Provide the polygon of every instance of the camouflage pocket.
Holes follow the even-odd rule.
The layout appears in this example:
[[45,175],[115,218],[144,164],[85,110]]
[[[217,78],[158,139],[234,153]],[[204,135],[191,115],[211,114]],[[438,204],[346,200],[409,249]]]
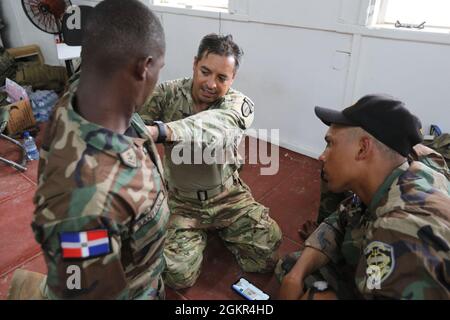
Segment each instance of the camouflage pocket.
[[247,214],[247,216],[254,222],[252,223],[254,228],[262,229],[266,229],[270,227],[271,223],[270,218],[268,213],[269,209],[260,204],[256,203],[252,204],[252,208]]
[[144,213],[140,215],[138,219],[133,222],[131,227],[130,242],[130,246],[132,250],[132,258],[135,263],[139,263],[142,259],[146,257],[149,252],[153,252],[152,247],[161,237],[161,232],[164,228],[163,224],[165,220],[162,218],[162,214],[168,209],[167,206],[164,193],[160,191],[152,207],[150,207],[144,211]]

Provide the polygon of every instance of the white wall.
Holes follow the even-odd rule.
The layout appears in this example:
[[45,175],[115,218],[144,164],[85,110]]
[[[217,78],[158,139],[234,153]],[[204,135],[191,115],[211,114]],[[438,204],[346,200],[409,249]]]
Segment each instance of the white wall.
[[[438,35],[413,32],[370,29],[364,26],[370,0],[234,0],[243,11],[236,15],[209,13],[154,7],[163,22],[167,39],[166,66],[161,75],[161,81],[191,75],[193,58],[202,35],[212,32],[232,33],[236,41],[244,48],[245,56],[234,87],[250,96],[256,104],[255,128],[280,128],[280,145],[302,153],[316,157],[324,147],[323,138],[326,128],[314,115],[313,108],[317,105],[340,109],[355,101],[364,94],[382,92],[391,94],[404,100],[409,108],[422,119],[426,131],[431,123],[437,124],[446,132],[450,132],[450,58],[450,38],[448,34]],[[38,42],[43,49],[47,61],[56,63],[54,45],[44,38],[44,34],[28,22],[16,0],[1,0],[5,20],[9,23],[8,12],[17,18],[16,27],[10,29],[9,34],[22,37],[17,45]],[[95,4],[97,0],[72,1],[77,4]],[[141,0],[147,4],[151,0]]]
[[4,33],[7,38],[2,40],[10,47],[17,47],[25,45],[35,44],[39,45],[45,58],[45,63],[52,65],[64,65],[58,59],[56,49],[54,35],[48,34],[40,30],[31,23],[25,14],[22,7],[21,1],[17,0],[1,0],[0,3],[1,9],[6,26],[6,29]]
[[414,42],[366,37],[362,40],[359,66],[356,77],[355,98],[369,92],[390,92],[405,102],[409,109],[414,113],[420,116],[423,124],[428,128],[429,124],[437,124],[447,132],[450,132],[450,59],[450,46],[446,45]]
[[[280,129],[280,139],[283,146],[306,153],[317,153],[321,147],[316,141],[322,141],[323,130],[317,130],[318,124],[312,108],[316,105],[328,106],[343,105],[349,55],[344,52],[349,52],[351,45],[351,39],[348,35],[338,34],[316,30],[310,30],[263,24],[250,24],[231,22],[225,22],[223,26],[223,32],[234,34],[237,42],[244,47],[245,55],[242,67],[238,74],[234,86],[251,97],[256,107],[254,128]],[[333,68],[333,60],[343,55],[344,66],[338,70]]]

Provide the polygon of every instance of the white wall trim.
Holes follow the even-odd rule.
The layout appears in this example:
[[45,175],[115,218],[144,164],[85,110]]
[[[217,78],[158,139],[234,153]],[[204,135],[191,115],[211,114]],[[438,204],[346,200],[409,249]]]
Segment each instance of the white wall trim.
[[436,29],[434,32],[423,30],[400,30],[388,25],[377,25],[369,27],[365,26],[346,26],[342,25],[337,32],[349,34],[358,34],[362,36],[395,40],[399,40],[415,42],[421,42],[426,43],[450,45],[450,32],[439,30],[438,33]]
[[166,13],[180,15],[192,16],[206,18],[219,19],[219,12],[213,11],[198,10],[194,9],[180,8],[165,6],[156,5],[150,4],[149,6],[151,10],[155,12],[162,13]]
[[350,58],[350,63],[347,78],[344,96],[344,105],[347,106],[351,105],[354,102],[355,96],[354,94],[358,79],[360,61],[360,57],[362,36],[357,34],[353,36],[352,43],[351,53]]

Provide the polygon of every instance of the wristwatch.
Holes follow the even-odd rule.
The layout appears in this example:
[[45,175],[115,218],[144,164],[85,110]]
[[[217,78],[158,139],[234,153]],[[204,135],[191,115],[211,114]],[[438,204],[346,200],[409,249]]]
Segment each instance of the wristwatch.
[[308,300],[313,300],[314,296],[315,293],[319,292],[323,292],[327,290],[328,288],[328,283],[325,281],[315,281],[313,284],[312,288],[309,290],[308,295]]
[[166,141],[167,137],[167,133],[165,125],[162,121],[153,121],[153,124],[157,126],[158,128],[158,136],[156,142],[157,143],[162,143]]

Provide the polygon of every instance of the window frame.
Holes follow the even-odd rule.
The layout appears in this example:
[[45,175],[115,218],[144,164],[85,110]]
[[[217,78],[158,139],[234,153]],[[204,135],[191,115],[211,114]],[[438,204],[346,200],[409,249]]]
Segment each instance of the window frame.
[[178,9],[182,10],[211,12],[216,13],[226,14],[231,12],[230,9],[230,5],[231,1],[229,0],[228,1],[228,7],[225,9],[218,7],[210,6],[212,7],[204,6],[191,6],[183,5],[165,4],[157,3],[160,1],[156,0],[150,0],[150,5],[154,6],[156,8],[162,8],[164,11],[164,8]]
[[[381,27],[390,27],[392,28],[395,24],[395,22],[386,21],[386,15],[388,7],[389,0],[373,0],[377,2],[373,5],[375,10],[371,13],[374,15],[371,19],[372,21],[371,25]],[[434,32],[439,33],[446,32],[450,32],[450,25],[446,26],[428,24],[425,29],[419,30],[414,28],[413,31],[417,31]],[[410,23],[406,21],[405,23]],[[404,30],[406,29],[401,29]]]
[[384,21],[386,16],[387,6],[389,1],[385,0],[378,0],[379,4],[379,6],[376,19],[376,24],[382,25],[385,24],[391,24]]
[[250,21],[249,12],[249,0],[229,0],[229,5],[228,12],[224,12],[207,10],[200,10],[196,8],[185,8],[168,6],[158,5],[153,4],[155,0],[141,0],[146,2],[151,9],[158,13],[165,14],[167,13],[170,14],[192,16],[197,17],[217,19],[222,20],[235,21],[246,22]]

